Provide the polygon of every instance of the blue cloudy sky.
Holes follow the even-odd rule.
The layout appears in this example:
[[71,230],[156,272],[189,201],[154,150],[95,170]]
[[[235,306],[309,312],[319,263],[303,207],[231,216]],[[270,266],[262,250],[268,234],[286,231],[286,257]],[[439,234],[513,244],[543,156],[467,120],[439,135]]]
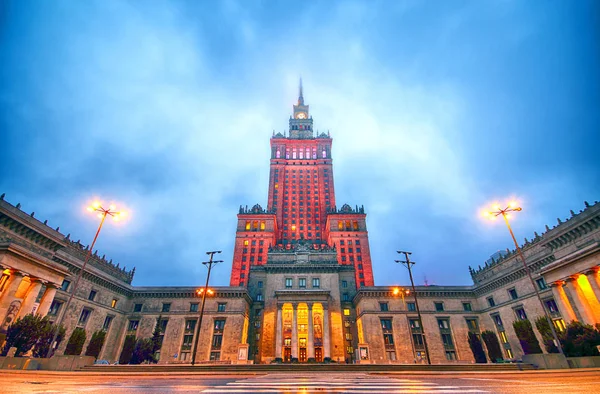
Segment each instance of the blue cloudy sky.
[[519,241],[583,208],[583,200],[594,201],[600,198],[600,4],[596,1],[217,1],[49,1],[5,0],[0,2],[0,189],[7,199],[88,244],[98,222],[83,209],[93,196],[116,201],[132,212],[126,224],[107,223],[96,247],[122,265],[137,267],[135,285],[196,285],[204,282],[205,270],[200,264],[207,250],[222,249],[224,264],[215,269],[212,284],[228,285],[238,206],[266,202],[271,131],[283,131],[297,95],[298,76],[302,75],[316,129],[332,132],[337,204],[366,205],[376,285],[407,284],[407,273],[393,262],[398,248],[414,252],[417,283],[471,284],[468,267],[480,265],[494,252],[512,245],[502,223],[491,225],[478,218],[478,209],[494,199],[518,197],[524,208],[513,224]]

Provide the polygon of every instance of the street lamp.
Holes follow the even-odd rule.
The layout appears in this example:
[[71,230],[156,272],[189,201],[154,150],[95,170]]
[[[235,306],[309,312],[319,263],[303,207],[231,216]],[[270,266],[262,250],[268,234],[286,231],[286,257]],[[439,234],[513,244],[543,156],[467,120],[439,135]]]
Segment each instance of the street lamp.
[[206,295],[213,295],[214,291],[208,288],[209,281],[211,270],[213,264],[222,263],[222,260],[218,260],[214,261],[213,258],[214,254],[221,253],[221,251],[209,251],[211,252],[206,252],[210,257],[209,261],[205,262],[202,262],[202,264],[208,267],[208,271],[207,276],[206,283],[204,288],[197,291],[198,295],[202,294],[202,302],[200,314],[197,322],[196,333],[196,337],[194,342],[194,346],[192,352],[192,359],[191,364],[195,366],[196,357],[196,353],[199,340],[201,324],[202,324]]
[[511,201],[506,208],[502,209],[500,205],[496,202],[492,207],[493,211],[485,211],[483,215],[491,220],[496,220],[499,216],[503,217],[515,245],[517,252],[523,263],[524,267],[544,313],[547,321],[552,332],[555,344],[561,354],[564,355],[562,347],[555,330],[554,325],[542,300],[533,278],[530,271],[520,247],[515,237],[509,222],[510,212],[518,212],[523,210],[515,201]]
[[410,261],[409,256],[413,253],[404,251],[396,251],[400,254],[404,254],[406,261],[399,260],[395,260],[396,263],[400,263],[406,266],[408,270],[415,302],[416,309],[418,317],[418,321],[421,328],[423,338],[423,342],[427,360],[428,364],[431,365],[430,355],[429,352],[426,337],[419,307],[417,295],[412,274],[411,266],[416,262]]
[[123,211],[116,211],[115,205],[111,204],[107,209],[102,206],[100,202],[96,201],[91,206],[87,208],[88,211],[93,212],[97,212],[97,215],[101,220],[92,243],[84,260],[84,262],[80,270],[72,287],[70,295],[65,305],[64,311],[60,316],[55,323],[56,325],[56,331],[50,344],[46,357],[50,357],[52,353],[54,345],[57,339],[59,332],[59,328],[67,313],[68,309],[77,289],[77,287],[82,277],[88,262],[92,254],[96,242],[107,216],[113,217],[113,220],[118,221],[127,214]]

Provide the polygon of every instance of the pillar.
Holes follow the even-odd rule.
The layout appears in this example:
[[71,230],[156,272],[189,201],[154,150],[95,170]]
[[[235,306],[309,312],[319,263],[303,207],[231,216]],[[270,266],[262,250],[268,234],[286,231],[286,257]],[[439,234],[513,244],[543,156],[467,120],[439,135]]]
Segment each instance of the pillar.
[[[599,295],[600,293],[595,291],[594,285],[597,285],[594,280],[593,275],[588,276],[587,273],[578,275],[576,280],[576,284],[588,305],[590,309],[590,313],[593,319],[592,324],[600,323],[600,308]],[[591,282],[594,281],[593,286]],[[590,282],[590,276],[592,280]]]
[[600,300],[600,279],[598,266],[594,268],[585,272],[585,274],[595,295],[597,300]]
[[329,320],[328,305],[323,305],[323,339],[324,351],[323,349],[324,358],[331,358],[330,345],[330,337],[331,335],[329,329]]
[[292,307],[292,348],[291,350],[292,358],[298,358],[298,341],[297,318],[297,304],[293,302]]
[[275,357],[278,358],[282,358],[282,314],[281,305],[277,305],[277,312],[276,333],[276,348]]
[[591,310],[586,298],[581,289],[578,285],[576,278],[571,277],[566,280],[566,288],[571,296],[572,302],[579,312],[581,318],[580,322],[588,324],[593,324],[594,320]]
[[2,294],[0,300],[0,320],[3,314],[8,308],[12,301],[15,299],[15,295],[24,277],[23,273],[19,271],[12,271],[8,280],[5,286],[5,289]]
[[48,313],[55,296],[58,285],[51,283],[46,284],[46,289],[42,298],[39,306],[36,314],[42,317],[46,316]]
[[560,281],[552,282],[551,286],[554,297],[560,312],[567,322],[567,323],[574,320],[578,320],[575,312],[565,292],[564,286],[564,282]]
[[313,327],[312,304],[308,304],[308,330],[307,357],[308,359],[313,358],[313,360],[315,356],[314,347],[314,336]]
[[37,278],[30,278],[30,285],[24,298],[18,316],[22,317],[28,314],[32,313],[33,307],[41,289],[43,284],[43,281]]

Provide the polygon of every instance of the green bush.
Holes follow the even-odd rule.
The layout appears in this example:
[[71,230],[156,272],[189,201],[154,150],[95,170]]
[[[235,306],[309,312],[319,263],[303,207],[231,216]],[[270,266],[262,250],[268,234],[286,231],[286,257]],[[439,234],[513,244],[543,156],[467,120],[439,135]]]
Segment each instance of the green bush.
[[481,341],[479,336],[469,331],[468,336],[468,342],[472,351],[476,363],[487,363],[487,358]]
[[152,338],[145,338],[143,339],[139,339],[136,343],[131,357],[130,364],[140,364],[146,362],[146,361],[155,362],[154,354],[153,350],[154,348],[154,344]]
[[127,335],[125,338],[123,348],[121,354],[119,358],[119,364],[129,364],[131,360],[134,348],[136,344],[136,339],[135,335]]
[[551,328],[546,317],[545,316],[541,316],[536,319],[535,323],[536,327],[542,336],[543,341],[545,349],[549,353],[559,353],[559,348],[554,344],[554,339]]
[[51,342],[57,329],[59,330],[56,340],[56,348],[58,348],[62,342],[65,336],[66,330],[62,324],[59,329],[56,325],[52,325],[49,330],[44,330],[33,350],[33,357],[43,358],[47,356],[51,345]]
[[85,354],[87,356],[92,356],[98,358],[104,343],[106,335],[106,332],[103,330],[99,330],[94,332],[90,341],[87,347]]
[[527,319],[523,320],[513,321],[513,327],[520,342],[522,348],[525,355],[532,354],[538,354],[543,353],[538,340],[533,330],[531,322]]
[[487,330],[481,333],[482,337],[487,349],[489,359],[494,363],[498,362],[503,360],[503,356],[499,341],[496,335],[493,331]]
[[600,355],[596,346],[600,345],[600,326],[598,325],[595,327],[591,325],[575,321],[573,321],[567,325],[566,331],[561,333],[560,338],[566,357],[596,356]]
[[84,344],[86,339],[86,333],[84,329],[77,327],[73,332],[70,337],[65,350],[64,355],[80,355],[83,349]]
[[[2,356],[6,356],[11,347],[16,347],[15,357],[19,357],[28,352],[35,346],[40,347],[33,352],[35,357],[44,357],[45,353],[39,351],[48,350],[49,343],[53,335],[56,328],[50,321],[48,317],[43,317],[36,315],[29,314],[15,320],[8,328],[6,335],[6,341],[1,353]],[[64,336],[64,327],[61,328]]]

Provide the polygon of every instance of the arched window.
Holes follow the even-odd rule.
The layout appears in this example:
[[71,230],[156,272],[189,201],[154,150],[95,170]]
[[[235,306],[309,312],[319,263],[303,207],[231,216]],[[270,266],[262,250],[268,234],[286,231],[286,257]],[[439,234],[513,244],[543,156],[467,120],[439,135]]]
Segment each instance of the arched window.
[[310,157],[310,148],[306,148],[306,158],[309,159]]
[[276,158],[280,158],[280,152],[278,149],[276,153]]
[[296,157],[296,150],[293,150],[292,154],[292,158],[295,159],[296,159],[297,155]]
[[315,159],[317,158],[316,148],[313,148],[313,153],[312,158]]
[[290,157],[290,150],[288,149],[286,149],[286,159],[289,159]]
[[303,159],[303,151],[301,148],[299,151],[299,159]]
[[326,152],[324,149],[322,152],[322,157],[325,158],[326,158]]

